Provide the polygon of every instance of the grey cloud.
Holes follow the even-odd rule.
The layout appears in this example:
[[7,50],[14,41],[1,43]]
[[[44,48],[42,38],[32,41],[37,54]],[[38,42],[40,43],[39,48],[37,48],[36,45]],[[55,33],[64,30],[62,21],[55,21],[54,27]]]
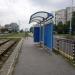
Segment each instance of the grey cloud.
[[[60,8],[64,8],[71,5],[71,0],[61,0],[63,1],[59,0],[61,1],[59,2],[56,0],[54,1],[56,2],[52,2],[52,0],[30,0],[30,1],[33,5],[42,7],[53,8],[51,7],[62,9]],[[57,2],[58,2],[58,3],[57,4]]]
[[41,7],[45,8],[43,7],[48,7],[48,9],[51,5],[50,1],[48,0],[31,0],[29,1],[33,4],[32,5]]
[[[26,24],[28,28],[30,25],[27,25],[29,21],[30,15],[31,15],[36,12],[39,11],[45,11],[49,12],[56,9],[61,9],[71,5],[71,0],[62,0],[62,2],[60,1],[59,3],[57,0],[54,1],[56,1],[58,2],[51,2],[53,1],[55,0],[1,0],[0,1],[0,24],[3,24],[8,23],[14,21],[18,22],[18,20],[20,20],[21,26],[21,28],[24,28]],[[2,1],[2,4],[1,2]]]

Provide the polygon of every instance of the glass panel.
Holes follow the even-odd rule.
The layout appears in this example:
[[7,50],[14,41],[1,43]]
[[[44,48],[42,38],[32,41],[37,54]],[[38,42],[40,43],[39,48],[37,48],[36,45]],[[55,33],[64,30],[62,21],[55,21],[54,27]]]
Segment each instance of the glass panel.
[[47,18],[48,17],[48,13],[44,12],[36,12],[38,13],[34,13],[31,17],[31,19],[35,17],[40,16],[44,18]]

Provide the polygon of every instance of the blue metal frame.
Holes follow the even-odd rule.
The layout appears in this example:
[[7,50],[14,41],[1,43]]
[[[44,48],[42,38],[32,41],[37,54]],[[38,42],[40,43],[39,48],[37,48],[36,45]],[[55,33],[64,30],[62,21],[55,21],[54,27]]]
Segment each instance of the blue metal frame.
[[[53,17],[52,13],[45,12],[43,11],[39,11],[41,12],[37,12],[31,15],[29,23],[31,22],[31,20],[36,18],[37,17],[43,18],[43,22],[45,19],[45,22],[48,18],[48,20],[53,18],[54,16]],[[38,14],[39,13],[46,13],[47,15],[47,17],[45,18],[38,15],[39,16],[32,17],[36,14]]]
[[[33,38],[34,36],[34,42],[40,42],[40,27],[34,27],[34,33]],[[37,35],[36,36],[36,34],[37,34]]]
[[[40,42],[43,41],[43,43],[45,47],[49,48],[49,49],[52,49],[53,48],[53,24],[52,23],[48,23],[47,24],[45,22],[49,21],[49,20],[51,20],[53,17],[52,13],[44,12],[44,11],[37,12],[32,15],[31,14],[30,21],[29,21],[30,24],[31,22],[37,22],[38,24],[40,24],[39,26],[41,27],[38,27],[38,28],[34,27],[34,33],[35,35],[34,35],[34,42]],[[43,17],[39,14],[39,15],[36,15],[36,14],[38,14],[38,13],[46,13],[47,14],[47,17]],[[43,26],[41,26],[41,23],[43,23]],[[43,20],[40,19],[41,17]],[[35,15],[35,16],[34,15]]]
[[[35,18],[39,17],[43,19],[42,22],[44,19],[44,18],[40,16],[36,16],[38,17],[30,18],[29,24],[30,22],[31,24],[32,19],[34,22],[36,19]],[[42,21],[38,19],[37,19],[37,20]]]
[[52,49],[53,47],[53,25],[51,23],[44,26],[44,45],[48,48]]

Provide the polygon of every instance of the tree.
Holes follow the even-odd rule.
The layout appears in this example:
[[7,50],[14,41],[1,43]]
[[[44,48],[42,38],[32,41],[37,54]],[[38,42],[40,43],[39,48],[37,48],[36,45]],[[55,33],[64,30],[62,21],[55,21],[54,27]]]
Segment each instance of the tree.
[[54,24],[53,27],[53,31],[55,35],[57,32],[57,25]]
[[30,32],[34,33],[33,32],[33,27],[31,27],[30,30]]
[[75,12],[73,12],[72,15],[72,34],[75,34]]
[[57,27],[54,23],[53,27],[53,31],[56,31],[57,29]]
[[62,22],[59,22],[56,28],[57,28],[57,32],[60,34],[64,33],[64,26]]
[[2,28],[1,31],[1,33],[8,32],[8,29],[4,28]]
[[70,21],[67,21],[65,25],[64,23],[64,28],[63,31],[64,29],[64,34],[68,34],[69,33]]
[[20,32],[24,32],[22,28],[20,31]]

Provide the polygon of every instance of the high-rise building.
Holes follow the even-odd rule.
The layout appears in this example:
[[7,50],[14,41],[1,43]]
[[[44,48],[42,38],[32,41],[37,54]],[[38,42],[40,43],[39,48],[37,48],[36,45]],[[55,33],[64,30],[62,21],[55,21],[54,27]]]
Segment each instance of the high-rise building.
[[57,23],[62,22],[64,25],[66,22],[66,10],[65,9],[61,9],[63,10],[56,11],[55,16],[56,24],[59,24]]
[[66,20],[69,21],[70,21],[70,20],[72,17],[72,11],[75,12],[75,7],[71,8],[73,7],[67,7],[66,10],[67,17]]
[[55,12],[55,18],[56,26],[59,22],[63,22],[61,23],[66,24],[67,21],[71,21],[70,20],[72,17],[72,11],[75,12],[75,7],[73,7],[73,9],[70,7],[65,8],[67,9],[63,9]]

